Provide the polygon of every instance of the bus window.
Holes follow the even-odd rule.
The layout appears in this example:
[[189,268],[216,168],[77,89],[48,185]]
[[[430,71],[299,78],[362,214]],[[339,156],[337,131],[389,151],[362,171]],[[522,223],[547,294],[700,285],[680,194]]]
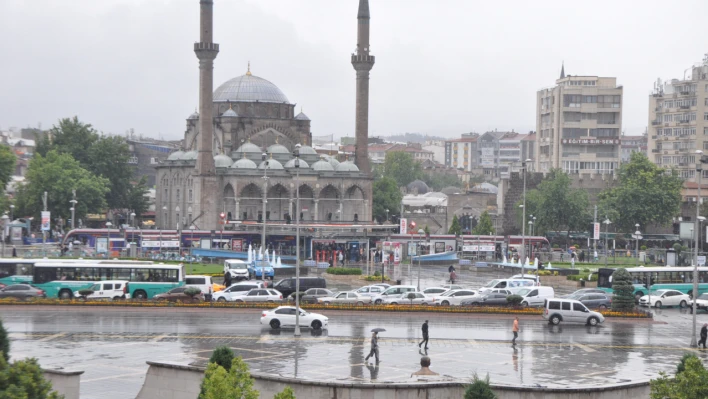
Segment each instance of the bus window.
[[52,281],[57,280],[57,268],[51,267],[45,268],[35,268],[34,283],[44,283]]

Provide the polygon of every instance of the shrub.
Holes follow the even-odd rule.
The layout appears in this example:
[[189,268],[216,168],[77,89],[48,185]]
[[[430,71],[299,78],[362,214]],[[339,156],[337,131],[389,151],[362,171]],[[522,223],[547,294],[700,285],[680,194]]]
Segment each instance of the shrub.
[[685,371],[687,359],[696,358],[698,357],[694,354],[689,353],[685,353],[677,366],[677,370],[676,374],[678,374],[684,371]]
[[582,272],[586,273],[590,273],[590,270],[588,268],[584,268],[583,270],[582,268]]
[[553,243],[552,248],[559,248],[559,244],[554,244]]
[[36,359],[32,358],[15,362],[8,364],[3,355],[0,359],[0,398],[20,398],[43,399],[63,399],[64,397],[53,391],[51,382],[46,380],[42,371]]
[[199,288],[193,287],[189,287],[191,288],[187,288],[183,293],[191,298],[195,298],[193,297],[197,295],[202,292],[201,291]]
[[222,367],[215,363],[209,363],[202,384],[203,388],[203,392],[200,396],[201,399],[219,399],[230,398],[253,399],[258,399],[260,395],[259,391],[253,388],[254,381],[250,376],[248,365],[239,357],[232,359],[231,369],[227,371]]
[[10,342],[5,329],[3,325],[2,320],[0,320],[0,353],[1,351],[5,360],[5,361],[9,361]]
[[625,268],[618,268],[612,275],[612,288],[614,292],[614,297],[612,301],[612,309],[620,311],[633,309],[635,305],[634,288],[630,275]]
[[539,272],[538,270],[538,275],[541,276],[549,276],[551,275],[551,271],[545,270],[540,270]]
[[348,268],[338,267],[336,268],[330,268],[326,269],[326,273],[336,275],[362,275],[362,270],[358,268]]
[[222,367],[227,371],[231,369],[232,361],[235,356],[233,351],[227,346],[220,346],[215,348],[209,360],[209,363],[215,363]]
[[647,246],[645,245],[641,245],[640,248],[642,251],[646,251],[647,250]]
[[375,271],[374,274],[374,276],[379,277],[381,276],[381,273],[379,271]]
[[[365,277],[365,280],[368,281],[381,281],[382,279],[381,275],[380,274],[378,275],[370,275]],[[391,279],[387,276],[384,276],[383,280],[385,281],[389,281]]]
[[282,392],[277,393],[274,397],[274,399],[296,399],[296,397],[292,388],[288,386],[286,386]]
[[518,305],[522,302],[523,298],[521,296],[517,295],[509,295],[506,299],[508,304],[514,306]]
[[87,289],[81,289],[83,290],[79,290],[78,293],[80,296],[87,297],[90,295],[91,295],[95,292],[93,290]]
[[687,356],[689,357],[684,356],[684,370],[677,373],[675,377],[671,377],[664,372],[660,372],[660,377],[650,381],[650,399],[704,398],[708,397],[708,372],[703,365],[700,359],[694,355]]
[[472,384],[468,385],[465,391],[464,399],[498,399],[491,389],[489,382],[489,377],[488,373],[485,379],[480,379],[476,373],[473,376],[473,380]]

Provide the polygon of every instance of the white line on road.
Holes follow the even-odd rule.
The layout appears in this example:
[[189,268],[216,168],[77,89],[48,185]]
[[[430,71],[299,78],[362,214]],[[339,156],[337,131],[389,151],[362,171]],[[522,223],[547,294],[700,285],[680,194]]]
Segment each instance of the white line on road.
[[587,352],[596,352],[596,349],[594,349],[586,345],[585,345],[578,343],[574,343],[574,346],[579,348]]
[[38,340],[40,342],[44,342],[49,341],[53,339],[62,337],[68,334],[64,333],[56,333],[58,334],[51,335]]

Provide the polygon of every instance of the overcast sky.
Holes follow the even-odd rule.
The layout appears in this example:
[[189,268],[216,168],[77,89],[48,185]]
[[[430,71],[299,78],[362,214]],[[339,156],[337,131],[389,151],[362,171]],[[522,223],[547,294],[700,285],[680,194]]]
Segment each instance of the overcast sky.
[[[625,87],[623,128],[627,134],[642,134],[647,123],[648,95],[656,78],[682,77],[685,70],[702,59],[708,48],[705,41],[708,1],[567,1],[371,0],[371,49],[377,60],[371,74],[370,136],[414,132],[454,137],[468,131],[507,130],[526,131],[535,129],[535,92],[554,84],[564,60],[567,74],[613,76]],[[182,139],[186,120],[198,104],[198,63],[191,45],[198,40],[199,0],[0,0],[0,50],[3,58],[0,70],[0,128],[50,126],[60,118],[75,115],[102,131],[121,134],[131,128],[145,136]],[[349,58],[356,45],[356,17],[358,0],[215,0],[215,41],[222,46],[215,63],[215,86],[245,72],[250,59],[252,73],[274,83],[311,118],[313,135],[353,136],[356,77]]]

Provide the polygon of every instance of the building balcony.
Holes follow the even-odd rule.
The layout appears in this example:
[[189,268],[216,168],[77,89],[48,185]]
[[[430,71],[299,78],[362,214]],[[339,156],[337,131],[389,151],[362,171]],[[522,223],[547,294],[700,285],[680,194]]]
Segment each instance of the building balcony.
[[682,105],[678,108],[682,110],[686,110],[690,109],[690,105]]
[[654,126],[659,125],[663,122],[659,121],[652,121],[652,125]]
[[661,150],[659,149],[652,149],[652,153],[660,153]]
[[679,91],[680,95],[689,95],[692,93],[689,91],[680,91],[680,93]]

